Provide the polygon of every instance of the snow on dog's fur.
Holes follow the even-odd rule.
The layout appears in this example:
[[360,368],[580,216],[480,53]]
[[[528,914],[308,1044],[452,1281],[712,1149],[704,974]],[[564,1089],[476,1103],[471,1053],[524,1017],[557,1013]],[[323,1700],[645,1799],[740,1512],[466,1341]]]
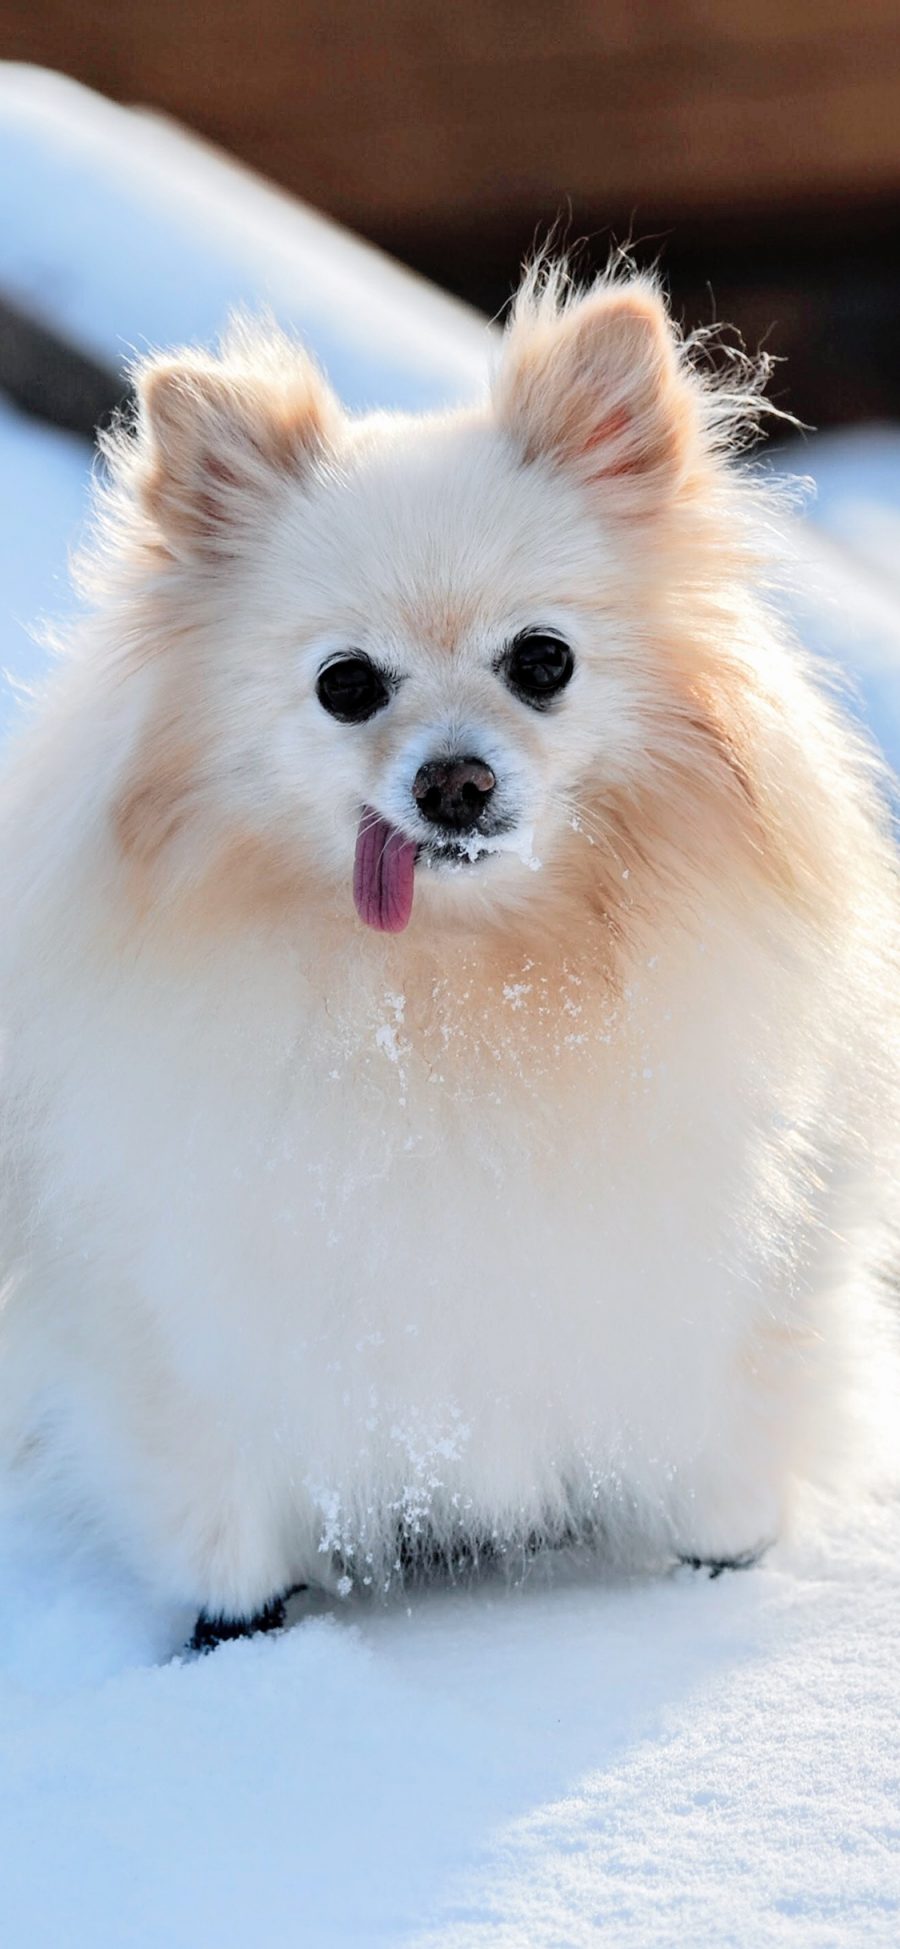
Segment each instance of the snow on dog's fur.
[[[195,352],[145,363],[137,428],[111,439],[100,543],[85,572],[92,613],[2,779],[2,1439],[10,1475],[102,1529],[159,1591],[229,1617],[247,1616],[297,1579],[387,1585],[414,1554],[520,1550],[576,1536],[646,1557],[740,1558],[778,1534],[792,1485],[834,1447],[845,1380],[869,1318],[893,1119],[895,884],[878,771],[784,641],[766,599],[772,511],[731,457],[756,402],[750,376],[713,384],[674,332],[650,281],[607,279],[579,298],[545,270],[526,283],[500,355],[490,401],[446,416],[347,418],[302,350],[271,331],[237,328],[216,360]],[[465,759],[470,823],[443,825],[445,768]]]

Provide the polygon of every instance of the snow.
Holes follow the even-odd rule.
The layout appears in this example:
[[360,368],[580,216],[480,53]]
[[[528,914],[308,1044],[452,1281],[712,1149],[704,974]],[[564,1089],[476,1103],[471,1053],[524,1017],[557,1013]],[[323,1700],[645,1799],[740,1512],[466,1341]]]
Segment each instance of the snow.
[[43,624],[62,623],[74,606],[68,582],[68,555],[84,525],[92,462],[84,441],[34,422],[7,405],[0,394],[0,560],[2,564],[2,595],[0,615],[0,741],[22,713],[22,686],[33,686],[45,673],[49,659],[36,638]]
[[526,1584],[418,1594],[386,1610],[354,1599],[321,1609],[278,1637],[223,1646],[207,1659],[164,1661],[177,1621],[152,1617],[122,1580],[40,1566],[25,1553],[8,1573],[0,1718],[5,1941],[14,1949],[51,1942],[86,1949],[193,1949],[206,1942],[233,1949],[275,1938],[315,1945],[404,1945],[404,1949],[573,1949],[603,1937],[619,1945],[895,1944],[900,1928],[900,1763],[897,1758],[900,1519],[893,1489],[852,1512],[830,1513],[829,1535],[779,1549],[763,1568],[711,1582],[686,1571],[661,1580],[609,1580],[578,1561],[536,1566]]
[[464,860],[471,863],[487,854],[510,853],[530,870],[539,871],[542,865],[533,852],[534,831],[532,827],[523,826],[510,833],[501,833],[492,837],[486,837],[476,834],[470,835],[457,841],[454,850],[461,856],[460,871]]
[[[577,1556],[535,1563],[518,1588],[492,1573],[473,1586],[409,1594],[385,1607],[358,1597],[294,1601],[289,1631],[191,1660],[177,1654],[194,1620],[157,1611],[121,1569],[7,1516],[0,1525],[4,1601],[0,1629],[0,1863],[4,1944],[13,1949],[248,1949],[273,1939],[323,1949],[579,1949],[583,1945],[845,1949],[900,1940],[900,1485],[895,1461],[874,1459],[872,1482],[843,1504],[821,1504],[758,1569],[712,1582],[692,1573],[614,1579]],[[0,78],[0,182],[15,184],[0,263],[97,348],[212,332],[229,297],[254,293],[260,264],[283,316],[301,319],[347,394],[410,403],[465,391],[482,361],[467,315],[202,152],[196,170],[185,138],[91,99],[56,79],[19,76],[18,93]],[[850,667],[869,719],[900,759],[900,434],[888,430],[811,442],[796,458],[821,483],[815,521],[797,529],[803,623],[816,647]],[[90,457],[77,441],[0,411],[2,612],[0,658],[19,681],[41,678],[46,662],[25,631],[34,617],[67,614],[66,551],[82,520]],[[384,1055],[396,1058],[403,997],[385,996]],[[0,734],[15,725],[16,692],[5,688]],[[116,249],[97,248],[115,218]]]
[[900,766],[900,427],[868,427],[838,432],[786,447],[780,457],[780,471],[809,478],[814,485],[805,520],[795,523],[792,549],[797,590],[791,609],[801,639],[844,674],[850,686],[847,700],[874,732],[895,768]]
[[114,363],[149,346],[215,339],[233,307],[270,308],[283,325],[303,330],[322,356],[341,395],[352,407],[442,405],[471,395],[480,382],[487,354],[483,330],[475,314],[165,121],[108,103],[61,76],[0,63],[0,284],[26,307],[48,316],[85,349]]

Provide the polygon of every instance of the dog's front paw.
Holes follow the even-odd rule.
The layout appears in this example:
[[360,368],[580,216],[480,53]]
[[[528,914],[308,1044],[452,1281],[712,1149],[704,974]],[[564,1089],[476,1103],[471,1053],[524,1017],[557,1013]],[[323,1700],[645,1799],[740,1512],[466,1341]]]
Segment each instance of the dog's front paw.
[[278,1597],[273,1599],[259,1611],[246,1618],[236,1619],[219,1615],[211,1616],[204,1611],[199,1615],[187,1648],[190,1652],[203,1654],[212,1651],[221,1643],[236,1639],[283,1629],[286,1619],[286,1597]]
[[733,1556],[711,1557],[680,1554],[678,1560],[680,1566],[696,1571],[706,1571],[710,1580],[717,1578],[725,1571],[740,1571],[755,1567],[773,1544],[769,1540],[752,1549]]

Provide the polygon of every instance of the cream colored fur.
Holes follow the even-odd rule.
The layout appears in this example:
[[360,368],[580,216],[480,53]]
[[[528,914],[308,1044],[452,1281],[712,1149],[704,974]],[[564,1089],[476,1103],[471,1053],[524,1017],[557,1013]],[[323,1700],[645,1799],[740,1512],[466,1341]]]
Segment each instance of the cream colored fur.
[[[579,299],[545,273],[525,287],[486,403],[445,417],[347,419],[303,353],[273,333],[235,332],[218,361],[194,353],[144,366],[137,432],[115,437],[84,624],[0,782],[2,1121],[0,1436],[9,1481],[100,1530],[159,1592],[216,1612],[245,1616],[297,1579],[389,1585],[411,1553],[523,1549],[576,1536],[646,1559],[740,1556],[777,1535],[795,1483],[835,1447],[848,1376],[876,1313],[875,1273],[894,1159],[896,876],[876,766],[819,692],[767,605],[771,510],[729,453],[754,400],[748,378],[712,385],[645,280],[606,281]],[[510,848],[457,872],[417,868],[412,922],[396,937],[363,928],[351,896],[356,823],[365,804],[417,837],[410,781],[425,758],[465,749],[491,764],[517,824]],[[494,666],[515,633],[537,623],[561,631],[577,659],[572,683],[545,715],[511,695]],[[363,649],[404,678],[386,709],[359,727],[336,724],[317,703],[314,680],[327,655]]]

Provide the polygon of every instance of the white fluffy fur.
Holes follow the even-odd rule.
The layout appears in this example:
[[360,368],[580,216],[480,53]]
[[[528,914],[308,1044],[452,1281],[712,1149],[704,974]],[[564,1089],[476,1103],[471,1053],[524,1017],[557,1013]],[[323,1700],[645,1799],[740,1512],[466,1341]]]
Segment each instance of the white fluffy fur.
[[[647,1558],[740,1556],[777,1535],[791,1486],[834,1445],[846,1373],[868,1323],[892,1147],[895,1053],[895,873],[876,769],[786,645],[765,600],[768,508],[728,459],[753,389],[706,381],[646,281],[605,282],[579,300],[539,275],[523,291],[488,403],[447,417],[346,419],[301,351],[272,333],[236,332],[217,361],[192,353],[146,365],[138,427],[111,442],[102,535],[86,574],[91,612],[0,783],[2,1122],[0,1440],[11,1477],[100,1528],[159,1591],[216,1612],[245,1616],[297,1579],[388,1584],[412,1538],[441,1553],[584,1536]],[[413,921],[397,938],[363,929],[350,897],[356,821],[367,803],[416,836],[410,781],[426,755],[473,751],[493,765],[523,841],[455,874],[417,868]],[[513,698],[493,665],[516,631],[539,622],[561,630],[577,657],[573,683],[546,716]],[[315,675],[328,653],[366,649],[405,678],[389,707],[361,728],[336,725],[315,701]]]

